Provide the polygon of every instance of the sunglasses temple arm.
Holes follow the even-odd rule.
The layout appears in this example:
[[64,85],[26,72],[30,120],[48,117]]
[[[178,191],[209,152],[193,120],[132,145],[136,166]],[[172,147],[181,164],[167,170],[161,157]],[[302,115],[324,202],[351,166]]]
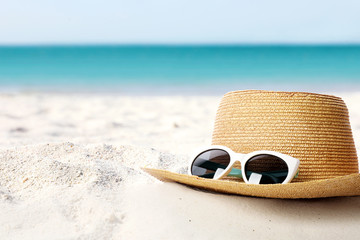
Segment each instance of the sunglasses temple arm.
[[[242,178],[242,171],[240,169],[234,168],[233,168],[229,174],[226,176],[235,177]],[[266,176],[277,178],[276,176],[272,176],[271,174],[266,174],[268,173],[264,172],[260,174],[264,175],[268,175]],[[280,172],[280,174],[287,174],[284,172]],[[251,174],[253,172],[247,171]]]
[[[242,171],[240,169],[234,168],[233,168],[229,174],[226,176],[235,177],[242,178]],[[266,174],[265,172],[261,174],[266,175],[274,179],[274,180],[276,179],[277,181],[277,177],[275,176],[270,175],[272,174]],[[297,171],[297,173],[294,177],[294,178],[298,177],[299,171]],[[286,172],[280,172],[281,175],[281,173],[283,174]]]
[[226,176],[235,177],[242,178],[242,172],[241,170],[236,168],[232,168],[231,172]]
[[299,170],[297,170],[297,172],[295,176],[293,177],[296,178],[297,178],[299,174]]

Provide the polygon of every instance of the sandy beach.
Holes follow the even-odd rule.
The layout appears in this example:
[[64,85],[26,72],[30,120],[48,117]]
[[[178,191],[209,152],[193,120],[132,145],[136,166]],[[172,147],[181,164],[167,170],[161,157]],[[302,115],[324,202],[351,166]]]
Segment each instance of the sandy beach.
[[[187,171],[188,157],[195,148],[210,144],[215,115],[221,96],[123,96],[116,94],[35,93],[0,93],[0,239],[240,239],[302,239],[306,238],[329,239],[357,239],[360,233],[360,197],[351,197],[305,200],[281,200],[234,196],[204,192],[173,183],[162,183],[142,171],[141,166],[153,167],[183,173]],[[360,92],[338,92],[331,94],[342,97],[348,106],[353,134],[358,154],[360,149]]]

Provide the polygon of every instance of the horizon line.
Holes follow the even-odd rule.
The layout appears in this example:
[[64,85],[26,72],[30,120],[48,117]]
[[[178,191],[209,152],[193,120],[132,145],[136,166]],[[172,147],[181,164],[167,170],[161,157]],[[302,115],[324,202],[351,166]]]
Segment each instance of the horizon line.
[[360,46],[360,42],[358,43],[353,42],[345,43],[340,42],[338,43],[29,43],[17,44],[0,43],[0,47],[118,47],[116,46],[123,47],[121,46],[128,47],[287,47],[285,46],[294,47],[320,47],[343,46]]

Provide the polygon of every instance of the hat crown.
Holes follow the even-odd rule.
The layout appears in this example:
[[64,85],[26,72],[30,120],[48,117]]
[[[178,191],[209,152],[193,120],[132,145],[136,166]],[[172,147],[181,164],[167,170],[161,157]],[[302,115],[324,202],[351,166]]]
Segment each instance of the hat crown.
[[300,92],[280,92],[253,90],[230,92],[224,95],[219,106],[216,117],[212,141],[212,145],[224,145],[239,153],[247,153],[259,150],[270,150],[288,154],[300,160],[299,177],[293,181],[301,182],[331,178],[359,172],[357,156],[350,125],[347,107],[341,98],[329,95]]

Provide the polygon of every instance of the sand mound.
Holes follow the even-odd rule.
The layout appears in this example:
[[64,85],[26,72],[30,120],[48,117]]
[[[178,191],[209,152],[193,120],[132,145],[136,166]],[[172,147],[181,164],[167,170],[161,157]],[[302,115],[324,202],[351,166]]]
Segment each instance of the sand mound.
[[70,143],[60,143],[58,144],[50,144],[19,147],[0,151],[0,169],[2,173],[0,176],[0,184],[4,190],[2,192],[9,192],[13,194],[21,196],[32,193],[46,187],[59,186],[65,186],[70,187],[79,184],[84,184],[88,187],[105,188],[113,188],[121,186],[121,182],[152,181],[154,180],[141,171],[140,167],[148,166],[182,171],[181,167],[185,166],[185,158],[166,153],[155,151],[157,150],[130,146],[95,145],[81,146]]
[[171,169],[175,171],[184,171],[183,166],[187,159],[183,156],[177,156],[157,151],[153,149],[130,146],[115,146],[103,144],[82,146],[71,143],[58,143],[18,147],[0,151],[0,207],[5,210],[0,218],[0,237],[5,235],[11,238],[23,238],[27,236],[39,239],[52,239],[59,233],[59,238],[89,238],[98,239],[109,238],[115,233],[114,229],[123,222],[127,215],[122,210],[123,186],[130,184],[156,183],[157,181],[140,170],[140,167],[147,166]]

